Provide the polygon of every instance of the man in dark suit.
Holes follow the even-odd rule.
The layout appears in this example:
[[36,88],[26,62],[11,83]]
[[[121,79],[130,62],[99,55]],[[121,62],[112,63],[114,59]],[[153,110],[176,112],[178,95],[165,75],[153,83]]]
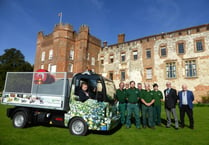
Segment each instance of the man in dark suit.
[[166,127],[169,128],[170,128],[171,124],[171,112],[173,116],[175,121],[175,129],[178,129],[179,125],[178,127],[178,120],[176,112],[176,106],[177,100],[178,98],[177,93],[175,89],[171,88],[171,84],[172,83],[168,82],[166,84],[167,89],[164,90],[165,100],[165,108],[167,120],[167,124]]
[[192,91],[187,90],[187,86],[186,85],[182,85],[182,91],[179,92],[178,95],[179,102],[180,112],[181,127],[183,128],[185,126],[184,122],[185,112],[187,113],[189,119],[190,125],[189,127],[192,129],[194,129],[194,125],[193,112],[193,103],[192,103],[194,100],[194,96]]

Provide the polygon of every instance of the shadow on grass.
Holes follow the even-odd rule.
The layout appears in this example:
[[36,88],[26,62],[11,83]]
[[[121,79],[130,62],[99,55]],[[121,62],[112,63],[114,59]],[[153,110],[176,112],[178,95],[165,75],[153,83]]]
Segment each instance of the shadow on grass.
[[121,130],[119,129],[123,126],[122,125],[118,125],[118,126],[111,130],[107,131],[101,131],[89,130],[87,134],[87,135],[91,134],[104,135],[111,135],[118,131],[119,130]]
[[[87,136],[91,134],[104,135],[111,135],[118,131],[122,126],[123,125],[118,125],[118,126],[111,130],[107,131],[103,131],[89,130],[88,131],[86,135]],[[28,128],[33,128],[41,126],[44,127],[51,127],[60,128],[67,129],[69,132],[69,128],[62,125],[53,125],[45,123],[37,123],[35,124],[29,124],[25,127]]]
[[[165,124],[165,128],[167,124],[167,120],[162,118],[161,117],[161,122],[164,126]],[[174,126],[175,122],[175,120],[173,119],[171,119],[171,124],[172,122],[171,127],[175,128],[175,124]],[[182,124],[180,123],[182,122],[178,121],[179,126]],[[187,125],[185,125],[185,127],[190,127]]]

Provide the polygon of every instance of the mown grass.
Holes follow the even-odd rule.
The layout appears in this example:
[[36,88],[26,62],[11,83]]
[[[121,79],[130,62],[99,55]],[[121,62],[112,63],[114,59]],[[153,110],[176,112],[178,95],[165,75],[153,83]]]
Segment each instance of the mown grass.
[[[68,128],[53,127],[41,126],[33,126],[28,128],[22,129],[13,128],[12,123],[10,119],[6,117],[6,108],[11,106],[7,106],[0,104],[0,145],[120,145],[118,144],[125,145],[209,145],[209,107],[205,106],[199,107],[195,107],[194,109],[195,129],[193,130],[187,128],[176,130],[174,128],[156,127],[155,131],[148,128],[144,129],[136,129],[134,125],[129,129],[126,129],[124,126],[114,132],[109,134],[101,132],[91,132],[86,136],[74,136],[70,134]],[[162,118],[165,119],[165,113],[162,107]],[[188,120],[186,116],[186,122],[188,125]]]

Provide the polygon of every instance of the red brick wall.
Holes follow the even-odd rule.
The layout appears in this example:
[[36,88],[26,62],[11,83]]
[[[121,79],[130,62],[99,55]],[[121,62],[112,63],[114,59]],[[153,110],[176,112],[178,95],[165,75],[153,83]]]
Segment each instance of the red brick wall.
[[[56,65],[56,72],[68,72],[68,67],[70,62],[71,63],[73,64],[73,71],[74,73],[86,71],[87,67],[94,69],[96,71],[98,70],[97,59],[98,54],[101,47],[101,41],[97,38],[93,36],[90,35],[88,26],[84,25],[81,26],[78,33],[77,33],[73,30],[72,26],[68,24],[64,25],[60,24],[55,26],[54,31],[50,34],[49,35],[45,35],[41,32],[38,33],[37,41],[36,56],[34,67],[34,71],[40,69],[41,65],[44,65],[44,69],[48,70],[48,66],[49,62],[52,65]],[[69,59],[70,51],[72,48],[74,51],[74,59],[72,60]],[[93,66],[91,66],[91,57],[95,57],[95,61],[97,63]],[[53,52],[53,57],[50,61],[49,58],[49,52],[52,48]],[[45,60],[41,62],[41,56],[43,51],[45,51]],[[89,60],[87,60],[88,55],[89,56]]]

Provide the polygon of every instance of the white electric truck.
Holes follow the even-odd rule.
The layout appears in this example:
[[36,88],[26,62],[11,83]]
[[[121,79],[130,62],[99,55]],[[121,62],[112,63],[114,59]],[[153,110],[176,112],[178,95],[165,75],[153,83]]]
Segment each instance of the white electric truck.
[[[92,73],[91,71],[87,71],[82,73],[74,74],[74,75],[64,72],[49,72],[42,70],[35,72],[8,72],[6,78],[5,84],[2,96],[2,104],[11,105],[14,107],[7,109],[7,116],[11,118],[13,123],[13,126],[17,128],[24,128],[30,125],[41,123],[45,123],[55,125],[59,125],[64,126],[69,128],[71,134],[76,135],[86,135],[87,131],[90,130],[106,131],[110,130],[114,128],[119,124],[120,120],[120,116],[118,112],[117,106],[114,99],[115,95],[115,87],[113,81],[105,78],[98,74]],[[86,82],[88,85],[88,90],[91,98],[83,102],[79,101],[78,91],[82,82]]]

